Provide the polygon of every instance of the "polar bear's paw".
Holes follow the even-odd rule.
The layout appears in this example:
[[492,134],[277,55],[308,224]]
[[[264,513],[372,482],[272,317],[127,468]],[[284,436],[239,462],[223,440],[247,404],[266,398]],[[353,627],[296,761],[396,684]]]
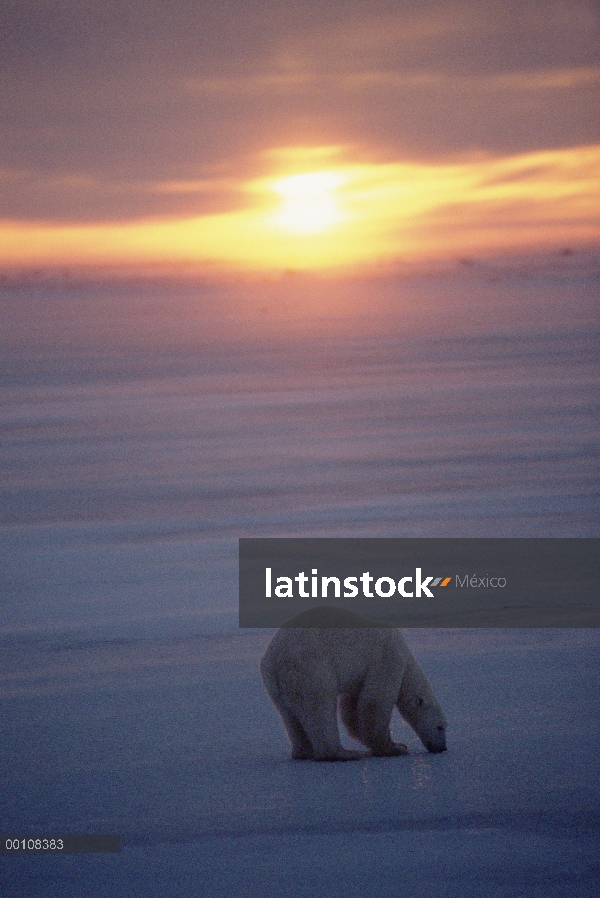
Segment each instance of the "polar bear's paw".
[[383,748],[371,751],[371,755],[375,757],[391,757],[410,754],[407,745],[400,743],[390,743],[392,744]]
[[370,753],[365,751],[352,750],[341,747],[321,755],[314,754],[305,750],[294,750],[291,755],[292,760],[310,760],[323,762],[342,761],[360,760],[368,757]]

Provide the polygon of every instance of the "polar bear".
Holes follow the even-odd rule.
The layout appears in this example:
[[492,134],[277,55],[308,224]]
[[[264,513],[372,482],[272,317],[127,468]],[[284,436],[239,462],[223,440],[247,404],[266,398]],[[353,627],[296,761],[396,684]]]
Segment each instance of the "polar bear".
[[[265,687],[281,717],[292,746],[292,759],[326,761],[360,759],[370,754],[381,757],[408,754],[407,745],[392,742],[390,722],[394,704],[430,752],[446,751],[446,720],[427,680],[398,630],[377,625],[349,611],[332,607],[319,607],[298,615],[284,625],[275,633],[260,663],[260,669]],[[338,700],[342,721],[351,735],[369,749],[370,753],[346,749],[341,745],[337,722],[336,707]]]

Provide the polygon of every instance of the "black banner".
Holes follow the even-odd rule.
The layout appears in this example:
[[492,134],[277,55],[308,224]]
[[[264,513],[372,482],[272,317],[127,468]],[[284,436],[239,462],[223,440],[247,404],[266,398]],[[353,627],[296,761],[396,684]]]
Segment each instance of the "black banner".
[[48,855],[94,853],[120,853],[120,835],[63,835],[38,833],[29,835],[17,834],[0,836],[0,853],[15,856],[26,854],[44,854]]
[[[332,606],[349,610],[381,626],[407,627],[600,627],[599,564],[599,539],[403,539],[385,538],[343,539],[296,538],[252,539],[239,539],[239,625],[243,628],[277,628],[304,611]],[[312,626],[328,626],[326,612],[316,612]]]

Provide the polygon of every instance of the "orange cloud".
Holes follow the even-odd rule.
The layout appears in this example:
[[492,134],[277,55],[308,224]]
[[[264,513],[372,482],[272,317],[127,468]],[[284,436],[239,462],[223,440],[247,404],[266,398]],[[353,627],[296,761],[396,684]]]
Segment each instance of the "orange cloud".
[[[96,225],[52,226],[5,222],[0,225],[0,263],[7,265],[115,264],[209,262],[254,269],[322,269],[372,263],[397,258],[413,259],[505,249],[549,248],[555,245],[591,243],[600,238],[600,145],[499,157],[482,155],[434,164],[410,161],[383,163],[358,161],[358,149],[334,147],[290,147],[263,155],[271,171],[237,187],[248,198],[245,207],[219,214]],[[205,181],[193,182],[166,182],[153,188],[168,191],[204,191]]]

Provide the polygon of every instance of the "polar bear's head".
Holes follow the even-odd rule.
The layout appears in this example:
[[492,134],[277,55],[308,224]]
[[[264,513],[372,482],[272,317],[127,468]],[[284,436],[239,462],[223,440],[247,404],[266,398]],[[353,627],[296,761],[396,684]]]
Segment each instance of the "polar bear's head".
[[413,658],[406,667],[397,703],[398,709],[403,717],[416,733],[429,752],[436,753],[446,751],[446,718],[424,674]]

